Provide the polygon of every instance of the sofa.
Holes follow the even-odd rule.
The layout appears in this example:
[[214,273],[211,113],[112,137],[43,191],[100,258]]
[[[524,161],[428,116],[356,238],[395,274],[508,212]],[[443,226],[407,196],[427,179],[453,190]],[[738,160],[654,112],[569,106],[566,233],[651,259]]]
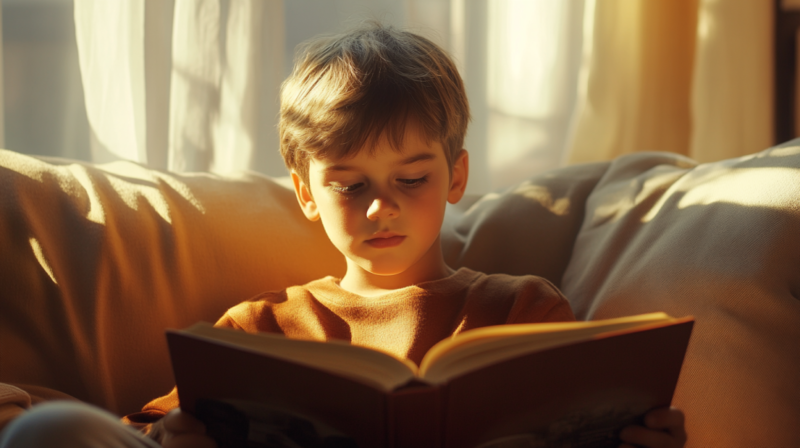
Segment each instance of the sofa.
[[[447,261],[452,267],[467,266],[480,271],[541,275],[563,290],[579,319],[587,320],[658,311],[678,317],[691,315],[697,319],[673,401],[687,415],[688,446],[800,446],[800,232],[800,139],[744,157],[704,164],[671,153],[635,153],[612,161],[570,166],[538,174],[507,190],[470,196],[447,210],[441,241]],[[122,415],[138,410],[146,401],[169,391],[173,383],[164,335],[166,328],[182,328],[201,320],[214,322],[227,308],[258,293],[344,272],[344,261],[326,237],[320,224],[304,219],[287,178],[272,178],[247,172],[226,175],[162,172],[129,162],[98,164],[31,156],[0,149],[0,383],[45,393],[34,396],[80,399]]]

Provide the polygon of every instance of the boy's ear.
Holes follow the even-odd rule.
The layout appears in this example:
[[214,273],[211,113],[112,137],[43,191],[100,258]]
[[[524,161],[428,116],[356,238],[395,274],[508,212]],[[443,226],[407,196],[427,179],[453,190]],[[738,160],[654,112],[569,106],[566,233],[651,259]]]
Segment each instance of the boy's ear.
[[469,167],[468,152],[464,149],[462,149],[453,164],[449,190],[447,199],[450,203],[454,204],[460,201],[465,192],[469,173]]
[[309,188],[296,172],[292,170],[291,176],[297,198],[302,210],[307,218],[312,221],[316,221],[320,218],[318,209]]

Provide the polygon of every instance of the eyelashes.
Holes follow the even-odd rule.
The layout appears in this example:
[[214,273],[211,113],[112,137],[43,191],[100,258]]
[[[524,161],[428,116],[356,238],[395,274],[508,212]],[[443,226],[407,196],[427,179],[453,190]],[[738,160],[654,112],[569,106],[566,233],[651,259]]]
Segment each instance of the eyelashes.
[[[350,185],[343,186],[339,185],[331,185],[330,187],[334,192],[345,195],[353,195],[363,188],[366,184],[364,182],[360,182]],[[408,189],[412,189],[420,187],[428,182],[428,175],[419,178],[407,179],[397,179],[397,183],[403,188]]]
[[334,191],[341,194],[353,194],[365,184],[363,183],[357,183],[348,186],[344,186],[332,185],[331,188]]
[[412,188],[416,188],[425,184],[428,180],[427,175],[419,178],[413,179],[398,179],[397,181],[407,187]]

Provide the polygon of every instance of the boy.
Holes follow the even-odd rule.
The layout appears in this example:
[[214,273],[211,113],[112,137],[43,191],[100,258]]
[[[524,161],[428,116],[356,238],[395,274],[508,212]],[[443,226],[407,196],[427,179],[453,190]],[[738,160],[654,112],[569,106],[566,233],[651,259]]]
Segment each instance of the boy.
[[[462,148],[469,115],[463,84],[452,62],[439,47],[422,37],[373,24],[337,37],[314,41],[304,48],[292,74],[281,89],[280,148],[292,178],[299,205],[309,220],[320,220],[331,241],[346,258],[347,270],[342,279],[329,277],[281,291],[262,294],[229,310],[216,324],[250,332],[267,331],[304,339],[340,339],[394,353],[417,363],[436,342],[471,328],[510,323],[575,320],[566,300],[552,284],[535,276],[484,275],[465,268],[454,271],[444,263],[439,238],[446,202],[455,203],[463,197],[468,177],[468,153]],[[199,421],[179,410],[176,390],[123,419],[166,447],[215,446]],[[682,412],[674,409],[659,409],[647,414],[646,427],[629,427],[620,434],[624,441],[647,446],[682,446],[685,441]]]

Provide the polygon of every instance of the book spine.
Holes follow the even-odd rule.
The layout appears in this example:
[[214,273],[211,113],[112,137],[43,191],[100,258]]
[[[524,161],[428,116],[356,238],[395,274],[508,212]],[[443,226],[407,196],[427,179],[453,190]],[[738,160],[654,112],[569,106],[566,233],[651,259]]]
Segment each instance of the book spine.
[[390,420],[387,425],[389,429],[389,441],[388,446],[395,448],[438,448],[443,446],[443,429],[444,416],[443,409],[444,401],[443,397],[444,391],[442,387],[426,386],[407,387],[394,392],[389,398],[387,415]]

